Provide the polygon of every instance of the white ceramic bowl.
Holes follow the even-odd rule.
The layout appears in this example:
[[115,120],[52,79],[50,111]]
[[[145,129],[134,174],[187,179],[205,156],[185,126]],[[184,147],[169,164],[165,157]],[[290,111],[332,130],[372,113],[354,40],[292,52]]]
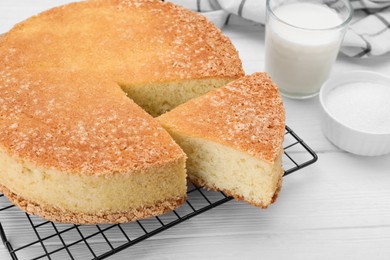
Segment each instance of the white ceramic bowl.
[[[347,125],[333,114],[331,114],[326,101],[330,92],[336,88],[344,86],[351,83],[358,83],[365,82],[369,84],[372,83],[383,85],[390,88],[390,78],[384,75],[378,73],[363,71],[353,71],[351,72],[345,73],[330,79],[322,86],[319,97],[322,108],[322,128],[325,135],[330,141],[338,147],[344,150],[355,154],[367,156],[375,156],[390,153],[390,131],[380,132],[363,130],[353,127]],[[383,118],[383,120],[390,120],[390,118]],[[356,107],[356,109],[361,109],[360,107]]]

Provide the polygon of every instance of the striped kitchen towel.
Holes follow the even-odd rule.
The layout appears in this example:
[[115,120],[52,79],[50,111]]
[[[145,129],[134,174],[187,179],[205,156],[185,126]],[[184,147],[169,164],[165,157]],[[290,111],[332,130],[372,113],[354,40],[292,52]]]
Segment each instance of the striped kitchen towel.
[[[364,57],[381,55],[390,52],[390,0],[350,0],[351,4],[354,9],[354,13],[352,21],[346,34],[342,45],[341,52],[352,57]],[[241,24],[252,23],[265,24],[266,0],[173,0],[169,0],[192,10],[200,12],[209,18],[215,24],[221,28],[226,24],[237,23]]]

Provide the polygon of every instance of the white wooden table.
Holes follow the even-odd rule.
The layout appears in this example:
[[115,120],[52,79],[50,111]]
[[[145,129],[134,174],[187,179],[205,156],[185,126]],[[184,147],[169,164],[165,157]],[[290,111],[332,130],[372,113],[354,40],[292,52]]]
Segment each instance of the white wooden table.
[[[368,158],[345,153],[334,146],[322,135],[320,124],[320,110],[318,98],[300,101],[284,98],[288,124],[319,156],[318,162],[285,178],[282,191],[276,204],[264,211],[243,203],[232,201],[209,211],[138,244],[113,256],[109,259],[295,259],[390,259],[390,155]],[[250,73],[263,70],[264,50],[264,31],[262,26],[243,27],[231,26],[223,29],[239,51],[246,73]],[[16,23],[38,12],[70,0],[0,0],[0,33],[6,32]],[[358,69],[376,71],[390,75],[390,55],[363,60],[339,57],[332,74]],[[5,247],[0,244],[0,260],[11,260]],[[15,227],[15,237],[24,236],[22,228]]]

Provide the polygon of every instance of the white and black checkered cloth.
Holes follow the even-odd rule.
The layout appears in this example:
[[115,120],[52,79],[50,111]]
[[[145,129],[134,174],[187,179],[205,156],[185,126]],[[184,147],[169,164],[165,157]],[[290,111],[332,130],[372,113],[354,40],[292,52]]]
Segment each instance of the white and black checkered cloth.
[[[341,51],[345,54],[352,57],[365,57],[381,55],[390,52],[390,0],[350,0],[351,4],[354,9],[354,13],[352,21],[345,36]],[[220,28],[229,23],[258,23],[265,24],[266,0],[169,0],[192,10],[200,12],[209,18],[215,24]]]

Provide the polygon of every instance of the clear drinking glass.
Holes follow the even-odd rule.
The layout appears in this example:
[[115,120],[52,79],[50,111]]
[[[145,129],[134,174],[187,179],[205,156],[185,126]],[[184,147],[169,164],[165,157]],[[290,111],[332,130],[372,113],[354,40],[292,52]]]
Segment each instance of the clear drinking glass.
[[347,27],[352,17],[353,10],[348,0],[267,0],[266,36],[265,39],[265,70],[278,85],[282,95],[292,98],[301,99],[312,97],[318,94],[321,86],[328,77],[332,67],[336,59]]

